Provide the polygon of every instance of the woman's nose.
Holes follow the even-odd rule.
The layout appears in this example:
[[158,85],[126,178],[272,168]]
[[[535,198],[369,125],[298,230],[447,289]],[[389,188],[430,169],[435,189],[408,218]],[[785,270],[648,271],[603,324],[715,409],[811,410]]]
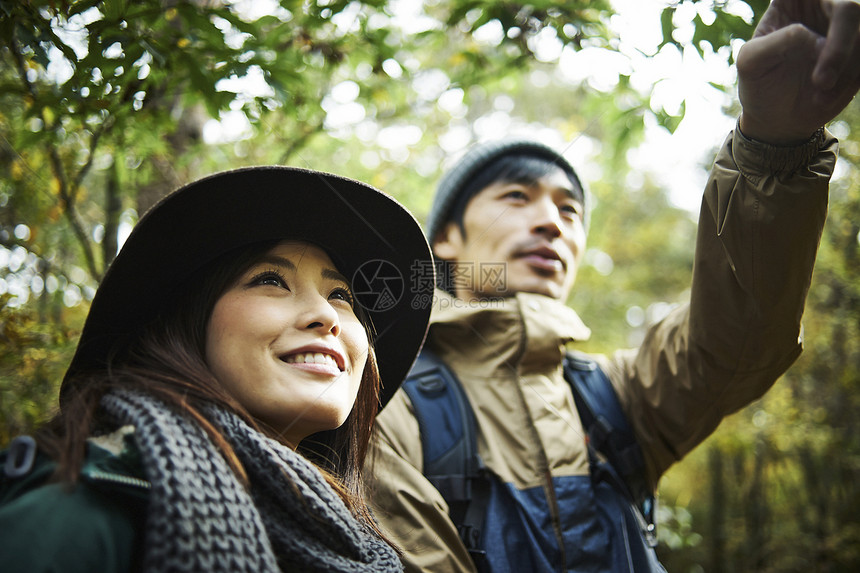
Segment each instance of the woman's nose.
[[312,330],[317,330],[324,334],[332,333],[336,337],[340,331],[339,317],[336,310],[324,296],[316,294],[310,294],[302,299],[303,308],[299,319],[301,328]]

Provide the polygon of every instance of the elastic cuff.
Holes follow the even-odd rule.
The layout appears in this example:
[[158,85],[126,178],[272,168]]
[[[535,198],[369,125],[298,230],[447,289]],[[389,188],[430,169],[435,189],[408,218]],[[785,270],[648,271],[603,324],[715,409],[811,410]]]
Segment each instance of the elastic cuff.
[[752,153],[754,153],[760,158],[762,169],[773,174],[780,173],[793,173],[799,169],[807,166],[823,147],[826,140],[826,135],[824,127],[819,127],[810,138],[801,144],[788,146],[781,146],[765,143],[748,137],[741,132],[738,118],[735,131],[739,138],[735,143]]

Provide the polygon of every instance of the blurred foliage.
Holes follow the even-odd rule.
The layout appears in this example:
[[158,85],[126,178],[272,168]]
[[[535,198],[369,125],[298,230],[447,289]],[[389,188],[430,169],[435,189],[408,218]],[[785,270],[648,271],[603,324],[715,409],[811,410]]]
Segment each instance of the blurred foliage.
[[[391,193],[423,219],[435,184],[451,153],[448,137],[467,143],[493,132],[517,129],[567,143],[589,164],[593,209],[586,259],[570,302],[594,331],[586,350],[602,352],[637,344],[648,324],[688,297],[696,218],[671,203],[659,183],[628,168],[629,151],[642,144],[648,122],[674,132],[691,106],[666,109],[624,71],[607,86],[573,82],[557,72],[564,54],[597,49],[632,59],[612,26],[611,3],[486,0],[417,3],[405,16],[386,0],[267,3],[205,0],[0,0],[0,315],[0,444],[46,419],[54,407],[57,388],[98,281],[139,214],[174,187],[211,172],[244,165],[276,163],[323,169],[369,182]],[[854,571],[860,561],[858,403],[860,331],[860,107],[856,101],[832,127],[842,142],[839,170],[831,191],[831,207],[804,319],[805,353],[764,398],[726,420],[715,435],[667,474],[661,486],[660,551],[669,571]],[[657,52],[635,55],[647,59],[676,49],[733,61],[739,43],[750,36],[768,1],[684,0],[664,4]],[[713,79],[711,85],[732,95],[735,86]],[[205,134],[238,124],[233,133],[216,137]],[[725,134],[701,134],[718,146]],[[730,101],[725,113],[735,116],[738,104]]]
[[[686,0],[679,2],[670,2],[663,11],[661,18],[663,44],[673,44],[682,48],[686,45],[692,45],[701,55],[708,48],[715,51],[728,46],[735,40],[751,38],[757,21],[767,8],[770,0],[748,0],[743,3],[734,2],[730,0],[717,0],[707,3],[700,3]],[[676,18],[679,12],[694,11],[693,24],[694,31],[689,42],[679,40],[676,33]],[[729,61],[734,63],[733,54],[729,54]]]
[[[67,364],[70,360],[77,340],[77,333],[61,325],[53,324],[40,317],[38,309],[33,307],[11,308],[7,305],[11,295],[3,294],[0,298],[0,395],[0,443],[5,444],[16,435],[27,432],[47,419],[53,411],[54,399]],[[82,308],[76,312],[82,315]]]
[[612,172],[593,187],[599,201],[593,216],[585,265],[580,272],[570,303],[593,330],[593,339],[584,346],[591,351],[608,353],[615,349],[634,346],[640,342],[648,325],[665,315],[671,306],[686,300],[692,271],[696,226],[695,219],[688,213],[670,205],[664,193],[647,179],[638,190],[631,190],[620,173]]

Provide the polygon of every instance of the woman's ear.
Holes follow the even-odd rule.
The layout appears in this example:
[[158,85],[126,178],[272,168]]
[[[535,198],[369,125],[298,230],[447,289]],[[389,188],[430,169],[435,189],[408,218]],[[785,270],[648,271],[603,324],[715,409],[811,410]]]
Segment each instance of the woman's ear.
[[435,256],[439,259],[449,261],[457,261],[462,251],[464,244],[464,239],[462,231],[459,225],[455,222],[451,221],[439,230],[432,245],[432,249]]

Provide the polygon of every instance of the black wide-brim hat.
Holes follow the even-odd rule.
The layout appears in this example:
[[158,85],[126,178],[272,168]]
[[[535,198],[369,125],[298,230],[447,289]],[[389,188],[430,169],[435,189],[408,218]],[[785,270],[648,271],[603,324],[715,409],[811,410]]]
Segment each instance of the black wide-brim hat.
[[175,286],[221,255],[239,247],[263,241],[296,240],[311,242],[324,249],[340,272],[352,282],[354,295],[371,320],[382,386],[380,404],[387,403],[408,372],[419,351],[427,331],[433,293],[433,267],[431,251],[417,221],[403,206],[381,191],[357,181],[325,173],[291,167],[267,166],[245,168],[219,173],[188,184],[161,200],[139,220],[105,275],[95,295],[74,356],[63,380],[61,399],[78,374],[105,368],[118,346],[128,343],[143,326],[154,318]]

